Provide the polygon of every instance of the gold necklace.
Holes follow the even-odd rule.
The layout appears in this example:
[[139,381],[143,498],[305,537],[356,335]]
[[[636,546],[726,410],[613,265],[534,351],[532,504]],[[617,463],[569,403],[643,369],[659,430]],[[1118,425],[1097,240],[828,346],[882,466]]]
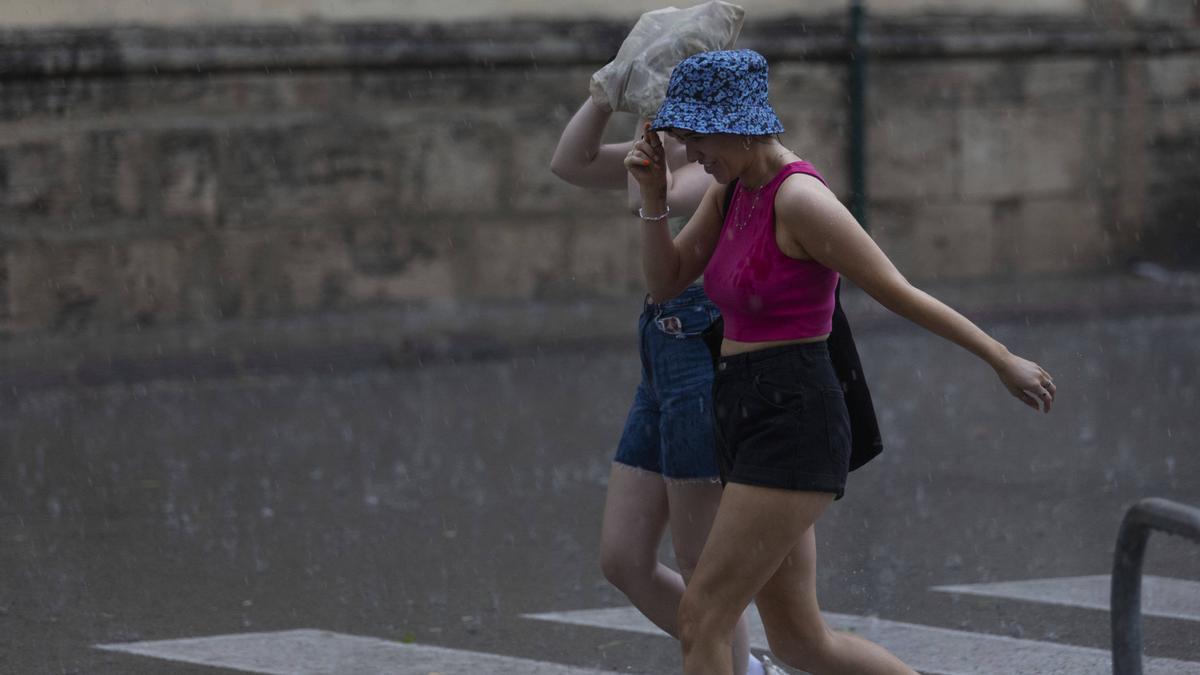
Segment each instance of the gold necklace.
[[[749,209],[745,209],[744,200],[739,200],[738,218],[735,218],[735,226],[738,231],[743,230],[756,211],[759,200],[764,186],[760,186],[753,189],[754,196]],[[739,186],[745,192],[750,192],[751,190],[742,186],[739,182]]]
[[[738,184],[739,188],[746,192],[754,192],[754,197],[748,211],[744,213],[744,209],[739,207],[738,212],[741,218],[735,218],[735,226],[738,231],[743,230],[746,225],[753,216],[757,208],[758,203],[764,187],[772,182],[773,179],[755,188],[747,188],[739,180]],[[775,160],[792,151],[785,148],[775,155]],[[741,201],[738,206],[742,206]]]

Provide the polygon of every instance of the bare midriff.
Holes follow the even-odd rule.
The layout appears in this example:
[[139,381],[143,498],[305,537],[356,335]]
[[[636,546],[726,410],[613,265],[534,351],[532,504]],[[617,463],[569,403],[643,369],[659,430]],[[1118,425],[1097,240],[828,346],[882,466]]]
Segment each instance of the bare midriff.
[[744,342],[728,339],[722,341],[720,352],[722,356],[730,356],[776,347],[799,344],[822,342],[828,338],[829,334],[790,340],[753,342]]

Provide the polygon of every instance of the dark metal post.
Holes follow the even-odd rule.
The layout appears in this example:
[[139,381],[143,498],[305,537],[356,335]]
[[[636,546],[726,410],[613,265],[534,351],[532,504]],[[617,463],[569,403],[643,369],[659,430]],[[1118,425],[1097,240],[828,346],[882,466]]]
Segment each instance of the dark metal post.
[[1121,524],[1117,540],[1111,584],[1111,615],[1113,662],[1113,675],[1142,675],[1141,585],[1143,559],[1150,532],[1156,530],[1190,538],[1200,543],[1200,509],[1157,498],[1148,498],[1137,503],[1128,510]]
[[1135,506],[1126,515],[1119,529],[1111,582],[1111,617],[1113,664],[1114,675],[1142,675],[1141,593],[1142,565],[1150,530],[1133,517]]
[[849,164],[851,189],[850,210],[862,226],[869,230],[867,218],[867,200],[865,152],[866,136],[865,127],[867,50],[865,44],[865,21],[866,15],[865,0],[852,0],[850,5],[849,30],[849,80],[848,84],[850,125]]

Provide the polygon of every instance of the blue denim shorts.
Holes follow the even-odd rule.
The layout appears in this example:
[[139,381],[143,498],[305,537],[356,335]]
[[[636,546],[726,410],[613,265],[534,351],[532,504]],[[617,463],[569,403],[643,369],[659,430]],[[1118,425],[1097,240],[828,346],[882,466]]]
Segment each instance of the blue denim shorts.
[[677,297],[658,304],[647,302],[639,320],[639,336],[642,376],[614,459],[617,463],[657,473],[674,480],[719,480],[712,424],[712,398],[713,366],[711,357],[701,335],[720,314],[699,285],[694,285]]

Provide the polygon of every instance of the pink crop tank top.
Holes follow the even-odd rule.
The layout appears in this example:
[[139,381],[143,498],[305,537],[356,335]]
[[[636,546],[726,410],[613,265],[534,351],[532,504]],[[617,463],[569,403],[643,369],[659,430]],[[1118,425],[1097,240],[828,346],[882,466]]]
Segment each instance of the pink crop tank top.
[[742,342],[781,341],[814,337],[830,333],[839,274],[815,261],[790,258],[779,249],[775,233],[775,197],[780,186],[788,176],[801,172],[826,182],[809,162],[799,161],[787,165],[769,182],[757,190],[750,190],[738,184],[723,223],[720,239],[703,275],[705,291],[724,316],[724,336]]

